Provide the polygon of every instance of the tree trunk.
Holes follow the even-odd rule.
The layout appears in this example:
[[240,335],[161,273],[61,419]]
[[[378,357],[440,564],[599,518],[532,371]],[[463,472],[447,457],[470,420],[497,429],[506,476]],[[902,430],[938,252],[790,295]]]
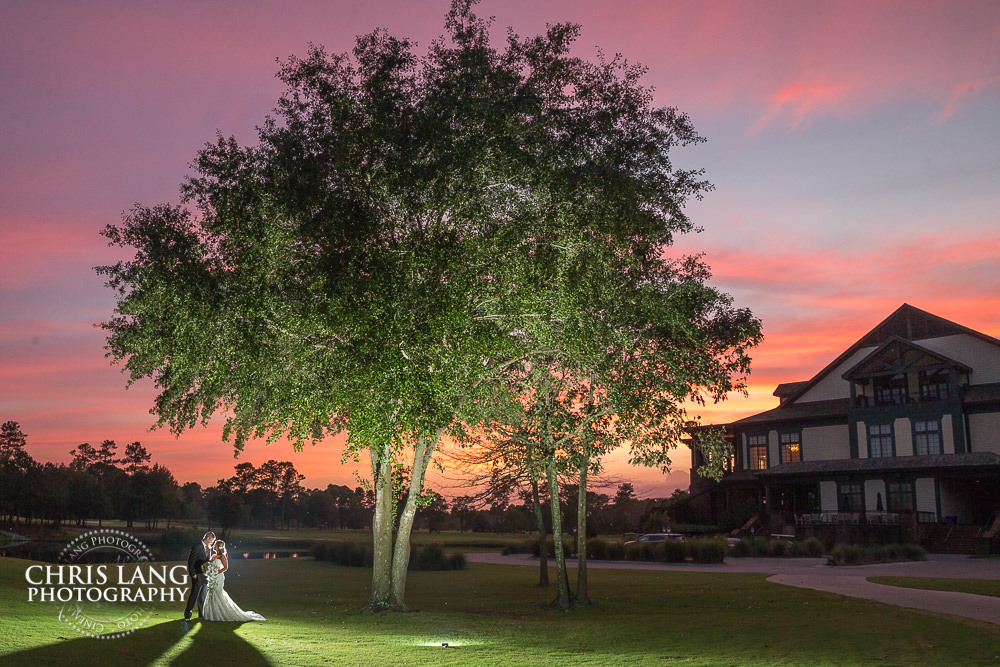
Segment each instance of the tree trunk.
[[405,592],[410,552],[410,538],[417,508],[417,502],[421,496],[427,467],[435,448],[444,429],[439,429],[433,438],[419,437],[415,446],[412,470],[406,502],[400,516],[392,562],[390,603],[390,608],[396,611],[406,611]]
[[390,608],[390,599],[392,554],[393,504],[390,443],[378,447],[370,449],[375,495],[374,513],[372,522],[373,540],[373,556],[372,587],[368,610],[375,612],[380,612]]
[[568,609],[570,605],[570,596],[562,537],[561,509],[559,501],[555,454],[553,450],[547,461],[547,473],[551,505],[552,523],[557,580],[557,595],[553,604],[562,609]]
[[533,468],[530,472],[532,499],[538,532],[539,546],[539,586],[549,586],[549,581],[548,561],[547,546],[547,532],[545,528],[538,487],[538,479],[536,473]]
[[587,486],[587,478],[589,463],[589,448],[585,446],[583,460],[580,466],[577,507],[577,559],[578,563],[577,572],[577,588],[575,602],[576,606],[586,606],[591,604],[588,593],[587,576],[587,515],[586,508]]

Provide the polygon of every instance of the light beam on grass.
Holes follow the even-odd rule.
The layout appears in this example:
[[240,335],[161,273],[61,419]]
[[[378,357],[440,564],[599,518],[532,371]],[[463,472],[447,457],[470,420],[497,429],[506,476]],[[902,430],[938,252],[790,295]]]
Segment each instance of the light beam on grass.
[[430,641],[424,640],[415,642],[415,645],[442,648],[454,648],[473,645],[481,642],[476,642],[446,638],[439,638],[441,639],[428,640]]

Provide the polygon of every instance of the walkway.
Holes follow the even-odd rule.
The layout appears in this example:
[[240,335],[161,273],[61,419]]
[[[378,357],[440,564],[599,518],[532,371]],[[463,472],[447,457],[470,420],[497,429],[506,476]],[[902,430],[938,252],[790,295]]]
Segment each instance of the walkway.
[[[823,558],[731,558],[718,565],[692,564],[678,564],[626,561],[588,561],[588,567],[594,569],[628,569],[736,573],[760,573],[772,575],[767,580],[775,583],[867,599],[888,604],[969,618],[1000,625],[1000,598],[953,592],[921,590],[875,584],[867,581],[867,577],[893,576],[1000,580],[1000,560],[992,558],[985,559],[951,555],[929,555],[928,560],[870,565],[830,567]],[[505,555],[469,552],[466,556],[468,562],[538,566],[538,560],[528,555]],[[576,567],[575,561],[567,560],[568,567]]]

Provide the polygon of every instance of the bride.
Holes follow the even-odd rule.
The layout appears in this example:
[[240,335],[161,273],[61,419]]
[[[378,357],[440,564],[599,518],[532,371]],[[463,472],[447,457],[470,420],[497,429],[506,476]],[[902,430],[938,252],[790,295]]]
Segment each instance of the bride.
[[225,581],[225,573],[228,569],[228,560],[225,543],[220,540],[215,542],[215,553],[209,561],[203,566],[203,570],[207,577],[207,595],[201,615],[206,621],[227,621],[231,622],[262,621],[267,620],[263,616],[252,611],[244,611],[231,599],[224,589]]

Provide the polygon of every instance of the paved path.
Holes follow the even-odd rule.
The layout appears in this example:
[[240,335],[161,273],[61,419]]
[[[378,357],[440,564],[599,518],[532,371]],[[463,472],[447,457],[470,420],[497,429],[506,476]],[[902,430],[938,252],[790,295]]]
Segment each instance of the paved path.
[[[1000,625],[1000,598],[953,592],[912,589],[877,584],[867,581],[868,576],[895,576],[1000,580],[1000,560],[991,558],[984,559],[947,555],[930,555],[927,561],[832,567],[822,558],[750,558],[728,559],[722,564],[715,565],[617,561],[588,561],[588,567],[595,569],[605,568],[732,573],[757,573],[770,574],[768,581],[776,583],[872,600],[893,605],[965,617]],[[537,560],[528,555],[503,556],[498,554],[470,553],[465,558],[470,562],[538,566]],[[575,561],[567,561],[568,566],[575,567]]]

